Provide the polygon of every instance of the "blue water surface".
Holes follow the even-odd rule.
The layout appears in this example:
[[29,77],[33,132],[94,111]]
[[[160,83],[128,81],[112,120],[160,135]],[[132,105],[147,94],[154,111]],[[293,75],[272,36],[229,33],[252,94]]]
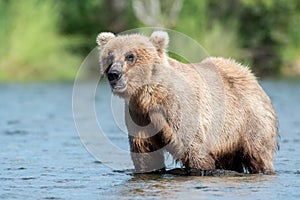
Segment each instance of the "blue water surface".
[[[72,111],[72,97],[73,83],[42,83],[18,84],[0,84],[0,199],[287,199],[292,200],[300,198],[300,83],[286,80],[264,80],[260,83],[272,99],[280,121],[281,145],[280,151],[276,153],[275,162],[276,175],[251,175],[239,177],[191,177],[171,175],[134,175],[127,171],[121,171],[110,168],[110,164],[98,160],[86,150],[75,128]],[[99,123],[107,135],[108,139],[116,146],[124,150],[128,149],[127,137],[111,120],[111,109],[110,104],[111,94],[106,84],[100,84],[97,90],[96,100]],[[114,159],[114,152],[106,149],[114,161],[119,164],[128,162],[128,157]]]

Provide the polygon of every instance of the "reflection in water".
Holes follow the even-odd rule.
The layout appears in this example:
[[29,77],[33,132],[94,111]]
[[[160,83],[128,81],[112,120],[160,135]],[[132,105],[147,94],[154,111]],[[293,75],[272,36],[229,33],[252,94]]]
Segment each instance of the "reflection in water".
[[134,198],[138,196],[157,197],[161,199],[186,198],[201,197],[212,198],[225,195],[230,196],[234,199],[238,199],[243,196],[252,195],[255,193],[261,194],[266,192],[265,190],[268,186],[270,184],[277,181],[277,175],[249,175],[237,177],[195,177],[171,175],[145,174],[136,174],[138,175],[133,175],[127,180],[116,186],[110,191],[107,193],[113,193],[116,197],[125,196],[129,198]]

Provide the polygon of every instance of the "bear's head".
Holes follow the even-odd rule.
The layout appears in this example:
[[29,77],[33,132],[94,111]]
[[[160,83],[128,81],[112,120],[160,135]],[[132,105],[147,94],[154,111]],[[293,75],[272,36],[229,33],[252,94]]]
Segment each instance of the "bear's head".
[[154,31],[150,37],[137,34],[115,36],[113,33],[105,32],[99,34],[96,40],[101,53],[100,55],[100,59],[102,71],[107,78],[114,94],[124,97],[132,95],[137,89],[143,85],[147,84],[150,80],[154,72],[154,67],[156,66],[165,64],[167,60],[166,49],[169,41],[169,37],[167,33],[163,31]]

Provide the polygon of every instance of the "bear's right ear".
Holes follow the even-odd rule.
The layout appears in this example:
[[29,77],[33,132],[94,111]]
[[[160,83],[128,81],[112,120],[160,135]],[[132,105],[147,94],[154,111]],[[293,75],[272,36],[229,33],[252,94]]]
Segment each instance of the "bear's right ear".
[[97,37],[96,42],[97,43],[99,48],[102,49],[107,42],[111,39],[115,37],[115,35],[113,33],[109,32],[104,32],[100,33]]

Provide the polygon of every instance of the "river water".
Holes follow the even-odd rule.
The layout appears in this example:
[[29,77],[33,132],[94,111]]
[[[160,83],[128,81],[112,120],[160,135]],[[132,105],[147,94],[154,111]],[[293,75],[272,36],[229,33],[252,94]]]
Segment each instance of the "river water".
[[[260,83],[272,99],[280,121],[280,151],[276,153],[274,165],[275,164],[276,175],[255,175],[208,177],[191,177],[167,174],[163,175],[133,175],[130,170],[119,170],[114,166],[123,165],[131,161],[128,156],[121,157],[116,155],[114,149],[106,148],[103,155],[105,159],[110,158],[112,163],[107,160],[102,160],[94,154],[92,149],[86,149],[80,134],[76,131],[72,111],[72,96],[73,84],[67,83],[4,84],[0,84],[0,199],[290,199],[300,199],[300,116],[300,82],[284,80],[264,80]],[[128,149],[128,143],[125,135],[115,123],[111,122],[110,102],[111,94],[106,84],[100,84],[97,90],[96,101],[96,109],[99,116],[98,121],[106,136],[113,145],[124,150]]]

